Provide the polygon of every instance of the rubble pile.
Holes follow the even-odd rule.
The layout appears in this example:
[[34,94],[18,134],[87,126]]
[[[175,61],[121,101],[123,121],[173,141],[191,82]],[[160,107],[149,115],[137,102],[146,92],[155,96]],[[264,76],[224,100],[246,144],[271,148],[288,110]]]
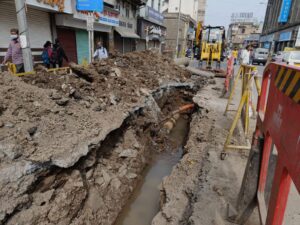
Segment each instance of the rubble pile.
[[[71,63],[73,74],[49,74],[42,69],[37,74],[20,78],[14,77],[7,73],[0,74],[0,197],[1,201],[0,212],[0,224],[62,224],[112,224],[125,204],[134,188],[146,164],[149,146],[152,145],[150,123],[157,123],[161,112],[160,108],[152,97],[151,93],[162,85],[171,82],[185,82],[191,75],[163,57],[150,51],[130,53],[126,55],[115,54],[109,59],[91,64],[86,68]],[[144,111],[134,114],[142,106]],[[133,121],[130,117],[136,117]]]

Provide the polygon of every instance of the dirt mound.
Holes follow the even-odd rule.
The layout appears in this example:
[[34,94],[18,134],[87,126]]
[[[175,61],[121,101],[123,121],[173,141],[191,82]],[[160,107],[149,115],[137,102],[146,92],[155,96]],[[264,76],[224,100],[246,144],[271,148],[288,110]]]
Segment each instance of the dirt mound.
[[[123,195],[128,197],[134,186],[135,181],[145,165],[144,150],[147,144],[141,136],[150,123],[157,122],[157,114],[161,113],[153,99],[151,93],[163,84],[185,82],[191,75],[174,64],[168,59],[150,51],[130,53],[126,55],[115,54],[109,59],[91,64],[86,68],[72,64],[72,74],[50,74],[42,70],[33,75],[20,78],[4,73],[0,75],[0,195],[1,202],[0,211],[0,224],[84,224],[87,219],[93,224],[98,224],[99,220],[104,219],[103,224],[111,224],[124,203]],[[126,124],[126,119],[144,105],[150,109],[148,113],[143,112],[142,119],[136,120],[136,124]],[[107,137],[119,129],[123,130],[123,139],[119,141],[106,141]],[[104,156],[108,147],[115,150],[110,153],[111,163]],[[124,125],[129,129],[124,131]],[[85,213],[91,210],[90,214]]]
[[88,107],[93,105],[95,110],[104,110],[110,105],[115,105],[119,102],[136,103],[141,95],[146,95],[159,86],[164,83],[173,81],[178,82],[183,82],[190,77],[190,73],[183,70],[171,62],[170,59],[164,57],[151,51],[133,52],[125,55],[113,54],[111,58],[98,62],[93,63],[86,68],[73,64],[70,65],[73,71],[73,75],[64,74],[49,76],[49,74],[44,72],[40,72],[35,75],[24,77],[24,81],[42,88],[50,88],[55,89],[59,92],[68,95],[85,103]]

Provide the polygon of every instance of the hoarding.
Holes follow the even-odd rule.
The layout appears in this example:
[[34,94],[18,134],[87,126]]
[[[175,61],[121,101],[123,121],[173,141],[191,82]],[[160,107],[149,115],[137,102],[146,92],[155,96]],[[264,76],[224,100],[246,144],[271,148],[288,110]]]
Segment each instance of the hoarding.
[[291,8],[292,2],[292,0],[283,0],[282,3],[280,14],[278,20],[279,23],[284,23],[288,21],[289,16]]
[[79,11],[87,11],[102,12],[103,10],[103,0],[77,0],[76,9]]

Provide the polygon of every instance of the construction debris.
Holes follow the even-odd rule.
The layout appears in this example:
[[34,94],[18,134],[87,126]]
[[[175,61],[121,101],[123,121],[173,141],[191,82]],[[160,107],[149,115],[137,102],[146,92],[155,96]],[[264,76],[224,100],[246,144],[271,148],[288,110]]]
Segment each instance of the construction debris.
[[[159,121],[158,116],[167,115],[181,105],[189,103],[184,100],[173,106],[168,98],[159,102],[154,101],[152,95],[166,91],[173,85],[177,88],[189,86],[184,84],[190,77],[190,73],[173,64],[170,60],[150,51],[130,53],[126,55],[115,54],[109,59],[91,64],[86,68],[71,63],[73,74],[49,74],[42,69],[35,74],[19,78],[6,73],[0,75],[0,196],[1,200],[0,213],[0,224],[83,224],[87,221],[91,224],[112,224],[127,201],[137,182],[137,178],[147,163],[148,148],[155,140],[155,124]],[[206,83],[205,79],[195,82],[198,88]],[[166,106],[162,111],[160,106]],[[128,119],[134,115],[134,120]]]

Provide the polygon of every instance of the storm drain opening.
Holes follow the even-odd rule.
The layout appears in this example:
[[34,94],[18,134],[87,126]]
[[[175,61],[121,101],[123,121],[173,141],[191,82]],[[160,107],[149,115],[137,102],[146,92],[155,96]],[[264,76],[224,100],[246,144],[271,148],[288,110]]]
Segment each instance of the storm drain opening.
[[155,147],[156,151],[149,149],[150,155],[147,165],[141,175],[141,178],[131,196],[129,200],[116,220],[115,225],[130,225],[134,224],[145,225],[149,225],[154,217],[160,211],[160,204],[163,200],[163,196],[160,190],[160,185],[165,177],[171,173],[172,169],[180,160],[184,153],[184,147],[187,141],[189,130],[189,125],[191,121],[191,115],[197,110],[197,106],[192,101],[193,94],[191,90],[186,89],[174,88],[161,95],[154,96],[161,111],[161,117],[156,127],[156,131],[151,133],[155,144],[149,148]]

